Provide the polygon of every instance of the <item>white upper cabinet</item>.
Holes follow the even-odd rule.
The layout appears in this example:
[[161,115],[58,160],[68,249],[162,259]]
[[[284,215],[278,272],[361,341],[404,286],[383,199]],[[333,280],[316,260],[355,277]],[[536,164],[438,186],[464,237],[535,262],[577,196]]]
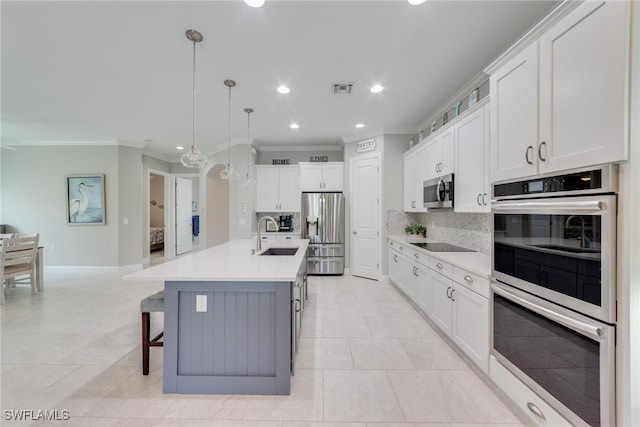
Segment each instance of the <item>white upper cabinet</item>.
[[300,187],[301,191],[343,191],[343,185],[344,163],[340,162],[312,163],[314,162],[300,162]]
[[449,126],[436,135],[430,138],[427,144],[427,179],[437,178],[437,177],[453,173],[454,169],[454,126]]
[[628,119],[628,95],[629,10],[630,2],[595,2],[586,2],[552,28],[540,38],[540,125],[539,172],[549,172],[627,159],[628,145],[627,123]]
[[455,145],[456,159],[454,193],[454,208],[456,212],[491,212],[490,197],[489,158],[489,107],[487,103],[468,113],[455,124]]
[[256,212],[299,212],[301,199],[300,194],[299,179],[299,166],[282,166],[256,165]]
[[592,1],[583,3],[548,30],[540,39],[504,65],[491,76],[491,142],[492,182],[496,182],[538,174],[625,160],[628,156],[629,36],[630,26],[629,14],[630,2],[600,2]]
[[495,182],[518,177],[533,175],[537,173],[537,163],[535,155],[535,148],[538,143],[538,55],[537,42],[534,43],[495,72],[490,78],[491,130],[491,181]]
[[425,143],[409,151],[404,154],[404,212],[425,212],[428,210],[424,207],[423,200],[423,183],[427,178],[427,147]]

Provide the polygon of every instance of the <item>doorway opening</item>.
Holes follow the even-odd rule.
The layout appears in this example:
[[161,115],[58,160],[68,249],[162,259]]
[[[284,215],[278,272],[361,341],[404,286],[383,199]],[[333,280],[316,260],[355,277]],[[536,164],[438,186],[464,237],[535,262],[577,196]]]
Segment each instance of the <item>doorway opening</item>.
[[216,164],[207,172],[206,197],[206,243],[207,247],[212,247],[228,241],[230,236],[229,221],[229,181],[221,179],[220,172],[226,167],[222,164]]
[[151,265],[155,265],[164,261],[165,251],[166,217],[165,200],[165,188],[166,184],[165,176],[158,174],[150,173],[149,182],[149,257]]

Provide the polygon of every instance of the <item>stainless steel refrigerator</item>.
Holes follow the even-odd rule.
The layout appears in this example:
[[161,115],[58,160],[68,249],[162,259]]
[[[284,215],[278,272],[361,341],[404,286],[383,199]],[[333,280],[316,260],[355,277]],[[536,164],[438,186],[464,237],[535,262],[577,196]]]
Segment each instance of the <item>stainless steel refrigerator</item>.
[[301,203],[301,238],[310,240],[307,256],[307,273],[317,275],[342,275],[344,271],[345,215],[345,204],[342,192],[332,193],[317,193],[303,192]]

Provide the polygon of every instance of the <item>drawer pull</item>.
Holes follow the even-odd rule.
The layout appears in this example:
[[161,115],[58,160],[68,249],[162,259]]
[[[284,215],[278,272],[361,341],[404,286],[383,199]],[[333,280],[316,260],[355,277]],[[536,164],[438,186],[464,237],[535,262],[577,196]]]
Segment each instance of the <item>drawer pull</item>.
[[471,276],[467,275],[463,279],[469,283],[473,283],[473,278]]
[[454,303],[456,301],[454,297],[454,295],[455,289],[452,289],[451,292],[451,299]]
[[451,298],[450,291],[452,288],[450,287],[448,287],[446,293],[447,291],[447,297],[450,299]]
[[546,419],[543,413],[534,403],[530,402],[528,402],[527,405],[528,409],[537,416],[543,420],[547,420]]
[[393,259],[396,264],[398,261],[397,255],[394,254]]
[[437,263],[436,266],[438,269],[443,269],[443,265],[441,263]]
[[404,250],[404,247],[402,246],[401,245],[399,249],[401,250],[399,251],[402,251]]

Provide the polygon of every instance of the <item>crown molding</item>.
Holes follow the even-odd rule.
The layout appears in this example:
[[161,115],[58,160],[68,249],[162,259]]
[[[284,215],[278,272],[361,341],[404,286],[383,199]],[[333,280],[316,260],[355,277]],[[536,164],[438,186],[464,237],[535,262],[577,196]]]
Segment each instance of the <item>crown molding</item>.
[[456,102],[468,96],[471,91],[489,79],[489,77],[483,70],[475,76],[463,87],[449,98],[436,110],[432,113],[423,121],[419,125],[418,132],[427,129],[431,124],[454,106]]
[[389,135],[416,135],[419,133],[417,129],[397,128],[392,128],[390,129],[383,129],[372,131],[362,134],[356,136],[342,137],[344,144],[348,144],[361,141],[366,139],[375,138],[380,136]]
[[278,145],[254,145],[257,150],[262,152],[277,151],[293,151],[297,152],[316,151],[342,151],[343,149],[341,145]]
[[487,75],[491,75],[499,68],[533,42],[539,39],[541,35],[572,11],[582,4],[585,0],[565,0],[554,9],[509,48],[497,58],[488,65],[484,70]]

